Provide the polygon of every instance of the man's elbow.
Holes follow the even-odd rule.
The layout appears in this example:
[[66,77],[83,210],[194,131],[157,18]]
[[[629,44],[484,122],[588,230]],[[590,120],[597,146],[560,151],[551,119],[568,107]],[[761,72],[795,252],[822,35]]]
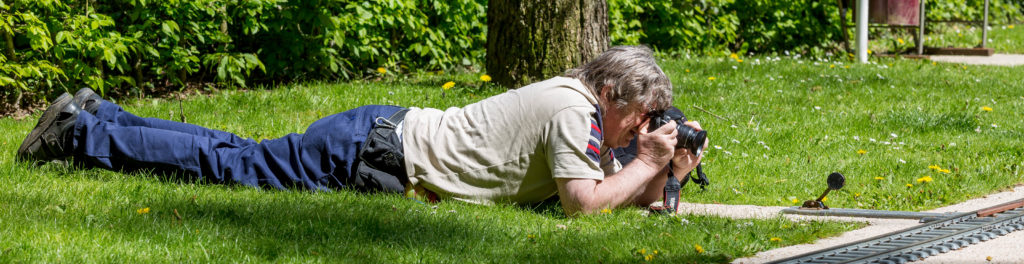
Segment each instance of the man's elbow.
[[564,201],[563,199],[562,204],[563,210],[567,216],[572,216],[570,217],[592,214],[599,213],[604,209],[608,208],[608,206],[593,202],[577,200],[573,201]]

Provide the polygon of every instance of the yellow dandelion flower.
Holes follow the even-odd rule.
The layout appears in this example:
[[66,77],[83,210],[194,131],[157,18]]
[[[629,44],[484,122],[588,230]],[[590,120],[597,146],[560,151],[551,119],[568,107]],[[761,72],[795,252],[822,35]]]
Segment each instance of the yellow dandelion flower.
[[640,249],[639,252],[641,255],[645,255],[647,253],[646,249]]
[[700,244],[696,244],[694,245],[695,251],[699,254],[704,253],[705,251],[702,246],[698,245]]
[[938,170],[938,172],[945,173],[947,174],[950,173],[950,170],[946,169],[942,169]]
[[904,44],[904,40],[902,38],[898,38],[897,41],[899,44]]
[[919,183],[927,182],[931,182],[933,179],[929,176],[923,176],[925,177],[918,178],[916,181]]
[[798,199],[794,198],[790,200],[795,204],[800,202]]
[[862,155],[867,153],[867,151],[862,149],[859,149],[857,152],[857,153]]
[[913,184],[908,184],[910,183],[906,184],[906,187],[913,187]]
[[733,59],[738,59],[738,55],[736,53],[732,53],[728,56]]
[[659,254],[659,251],[657,250],[653,250],[652,254],[653,253],[655,255]]
[[532,234],[528,234],[527,237],[529,239],[535,239],[536,237],[536,236]]
[[770,241],[773,242],[780,242],[781,240],[781,238],[777,237],[774,237],[770,238]]
[[983,111],[990,112],[994,110],[992,108],[987,106],[984,106],[980,109]]
[[829,68],[830,67],[831,68],[835,68],[835,64],[830,64]]
[[741,63],[744,61],[741,59],[736,59],[736,61]]
[[379,67],[378,69],[377,67],[377,72],[380,74],[385,74],[387,73],[387,69],[383,67]]
[[685,72],[689,73],[691,71],[689,69],[685,69]]
[[144,208],[141,208],[137,210],[137,213],[140,214],[148,214],[150,212],[150,208],[148,207]]
[[869,49],[868,51],[867,49],[867,52],[870,56],[873,52],[873,51]]
[[708,80],[714,81],[715,79],[716,81],[716,77],[712,76],[707,78],[709,79]]
[[938,170],[942,169],[937,165],[931,165],[927,167],[930,169],[937,170]]
[[443,84],[442,87],[444,90],[448,90],[454,87],[455,85],[456,84],[452,81],[450,81]]
[[934,65],[938,65],[937,64],[936,62],[932,62],[933,67]]
[[490,75],[484,74],[479,77],[480,80],[484,82],[490,82],[492,79]]
[[1008,30],[1009,29],[1013,29],[1014,27],[1014,25],[1007,25]]
[[845,65],[844,67],[845,69],[849,69],[851,67],[849,65]]
[[820,200],[823,202],[827,201],[828,197],[824,197]]
[[877,176],[873,178],[876,180],[884,180],[884,177]]
[[606,208],[604,209],[603,210],[602,208],[601,213],[608,214],[612,212],[610,209]]
[[962,68],[966,70],[967,68],[967,66],[962,66]]
[[644,257],[645,261],[649,261],[653,260],[654,256],[652,255],[647,255]]
[[861,195],[861,193],[855,193],[855,197],[860,197]]

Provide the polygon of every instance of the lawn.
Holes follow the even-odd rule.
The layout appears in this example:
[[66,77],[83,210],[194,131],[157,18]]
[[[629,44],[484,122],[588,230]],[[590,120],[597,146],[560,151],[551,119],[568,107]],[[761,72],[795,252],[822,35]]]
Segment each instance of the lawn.
[[[858,224],[830,222],[792,222],[781,218],[754,220],[688,215],[677,217],[647,217],[638,209],[622,209],[580,218],[564,218],[558,205],[487,207],[448,201],[433,205],[388,195],[370,195],[341,191],[326,193],[262,190],[243,187],[178,182],[148,173],[127,173],[71,168],[57,164],[38,166],[12,161],[17,146],[34,124],[38,114],[22,120],[0,119],[0,157],[0,237],[0,262],[390,262],[667,262],[723,262],[781,246],[808,242],[862,226]],[[705,170],[713,183],[703,192],[689,184],[682,194],[687,202],[789,206],[823,192],[825,176],[834,170],[847,175],[847,187],[828,196],[831,207],[919,210],[938,207],[995,192],[1024,182],[1020,121],[1024,114],[1024,87],[1019,68],[968,66],[899,59],[873,59],[872,64],[853,64],[844,59],[808,60],[788,56],[667,58],[660,62],[675,84],[675,104],[706,128],[712,141],[705,160]],[[119,102],[127,109],[142,116],[181,120],[262,140],[300,132],[320,117],[370,103],[442,108],[467,104],[503,91],[481,83],[474,73],[448,75],[386,76],[381,79],[338,84],[316,83],[279,87],[273,90],[221,91],[182,100],[148,99]],[[448,91],[439,87],[449,80],[458,84]]]
[[846,188],[830,194],[827,204],[834,207],[898,210],[923,210],[959,202],[1024,183],[1024,146],[1019,142],[1024,136],[1021,120],[1024,115],[1024,78],[1020,77],[1021,67],[972,66],[931,62],[923,60],[873,59],[871,64],[855,64],[845,60],[795,60],[787,58],[731,58],[730,57],[665,61],[664,67],[670,70],[677,91],[676,104],[707,128],[712,146],[705,159],[705,169],[714,183],[706,192],[687,187],[683,195],[684,201],[768,205],[796,205],[803,200],[816,197],[825,189],[825,178],[831,172],[842,172],[846,177]]

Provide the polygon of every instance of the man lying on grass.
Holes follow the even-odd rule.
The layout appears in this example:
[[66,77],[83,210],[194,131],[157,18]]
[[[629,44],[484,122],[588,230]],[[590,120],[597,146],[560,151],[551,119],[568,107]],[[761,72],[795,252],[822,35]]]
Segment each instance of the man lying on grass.
[[[647,47],[614,47],[583,66],[569,71],[565,76],[548,79],[459,108],[439,109],[368,105],[316,120],[303,134],[290,134],[281,138],[259,142],[221,131],[155,118],[140,118],[84,88],[72,96],[66,93],[55,100],[20,146],[17,157],[25,160],[44,161],[72,158],[77,165],[118,170],[149,169],[207,182],[318,190],[337,188],[403,193],[425,200],[451,199],[486,204],[497,202],[532,203],[543,201],[557,194],[567,215],[574,215],[627,205],[646,206],[660,198],[671,159],[675,175],[686,175],[701,159],[685,149],[675,149],[677,132],[674,121],[655,129],[648,129],[648,114],[671,107],[672,86]],[[626,146],[633,138],[637,138],[636,159],[623,167],[609,149]],[[690,121],[685,124],[699,130],[699,123]]]

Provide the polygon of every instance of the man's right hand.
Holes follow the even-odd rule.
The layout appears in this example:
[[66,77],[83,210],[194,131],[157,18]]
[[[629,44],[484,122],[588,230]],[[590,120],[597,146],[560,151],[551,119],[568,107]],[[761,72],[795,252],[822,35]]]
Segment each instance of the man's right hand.
[[637,155],[636,159],[640,160],[653,168],[661,168],[666,166],[672,158],[677,140],[678,131],[675,129],[676,125],[675,121],[671,121],[653,131],[648,131],[650,123],[648,120],[640,126],[639,133],[637,140]]

